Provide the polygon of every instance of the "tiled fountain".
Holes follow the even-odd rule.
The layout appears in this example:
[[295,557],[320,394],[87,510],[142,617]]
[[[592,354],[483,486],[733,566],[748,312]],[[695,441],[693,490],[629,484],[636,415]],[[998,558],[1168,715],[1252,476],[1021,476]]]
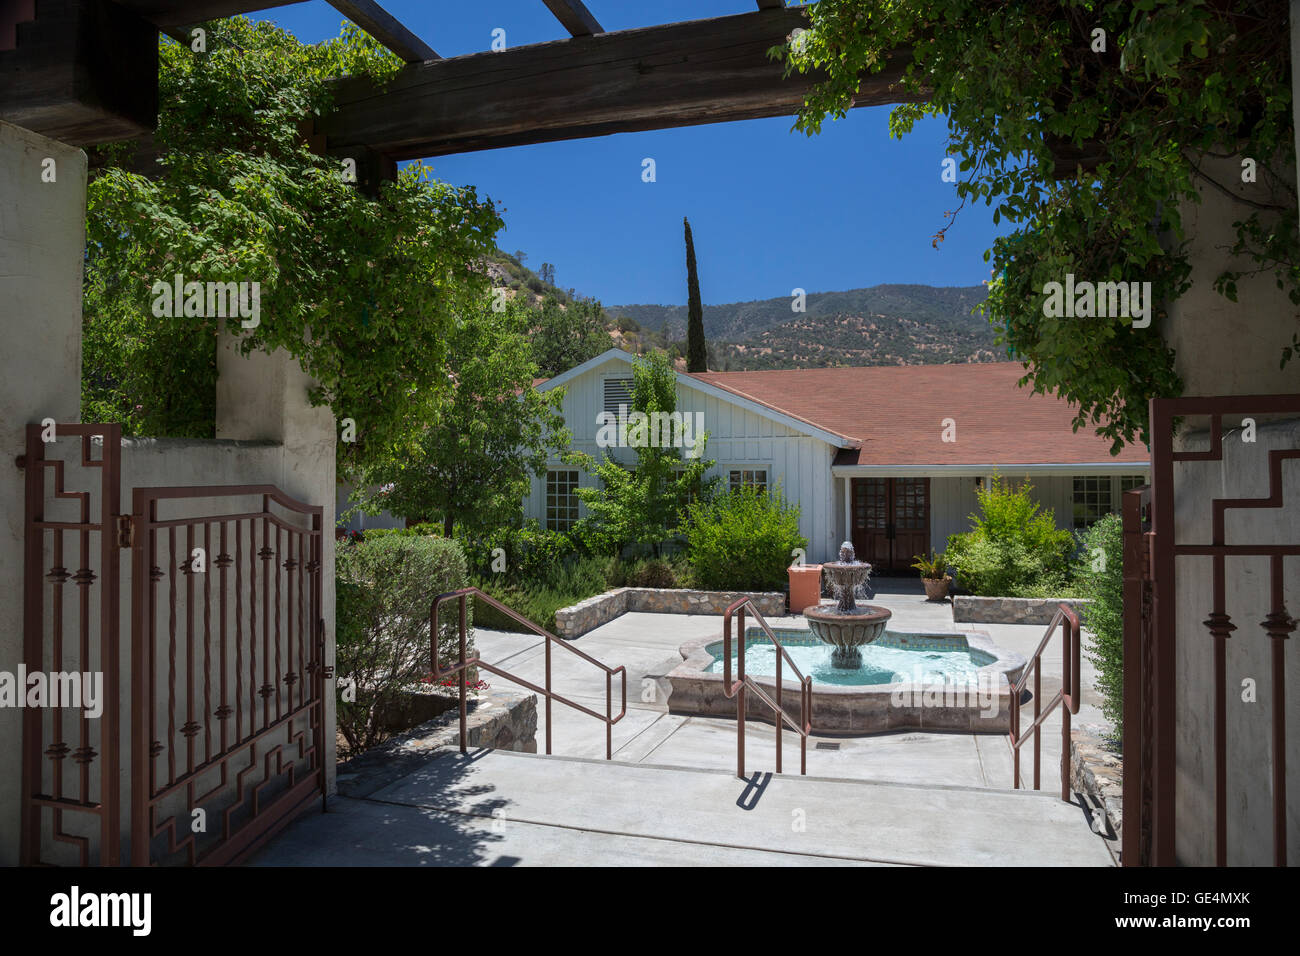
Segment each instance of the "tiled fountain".
[[[801,672],[813,680],[812,726],[815,733],[858,734],[909,729],[1007,733],[1010,719],[1010,687],[1025,666],[1024,657],[996,646],[985,632],[907,632],[887,628],[893,612],[881,606],[857,605],[855,593],[868,582],[872,565],[858,561],[848,541],[840,549],[838,561],[821,565],[834,591],[834,600],[802,609],[807,628],[774,627],[777,638],[794,659]],[[721,635],[681,646],[682,663],[667,675],[672,687],[668,703],[670,713],[735,717],[736,700],[723,694],[723,641]],[[775,690],[776,649],[760,626],[746,627],[746,672],[771,694]],[[798,720],[799,686],[785,667],[783,705],[794,720]],[[747,709],[748,717],[770,721],[773,717],[765,704],[754,699]]]

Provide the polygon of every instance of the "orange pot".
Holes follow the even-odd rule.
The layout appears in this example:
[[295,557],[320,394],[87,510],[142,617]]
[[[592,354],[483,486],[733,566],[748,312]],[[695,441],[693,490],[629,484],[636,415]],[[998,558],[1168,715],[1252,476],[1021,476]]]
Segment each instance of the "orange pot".
[[821,592],[821,564],[806,564],[804,565],[793,565],[788,568],[790,590],[789,595],[789,607],[792,613],[798,614],[805,608],[819,603]]

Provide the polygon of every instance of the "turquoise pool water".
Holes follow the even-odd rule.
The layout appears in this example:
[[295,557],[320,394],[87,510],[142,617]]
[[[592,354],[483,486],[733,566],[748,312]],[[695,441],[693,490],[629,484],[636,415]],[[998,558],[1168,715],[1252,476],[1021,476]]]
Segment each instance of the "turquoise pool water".
[[[931,684],[978,684],[979,669],[995,660],[991,655],[968,647],[961,636],[916,635],[888,632],[876,642],[861,648],[862,667],[852,670],[834,668],[831,663],[832,648],[820,642],[810,631],[779,630],[777,636],[803,674],[812,678],[814,684],[852,686],[915,682]],[[777,649],[760,630],[750,629],[746,642],[746,669],[753,676],[775,676]],[[715,660],[706,670],[710,673],[723,673],[722,641],[708,647]],[[786,663],[783,667],[783,679],[794,679]],[[733,676],[736,655],[733,647]]]

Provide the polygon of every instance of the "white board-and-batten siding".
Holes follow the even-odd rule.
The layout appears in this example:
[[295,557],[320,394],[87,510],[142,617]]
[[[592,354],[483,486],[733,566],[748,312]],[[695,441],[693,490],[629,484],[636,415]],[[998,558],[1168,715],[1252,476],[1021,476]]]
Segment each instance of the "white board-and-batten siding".
[[[831,466],[837,448],[824,441],[798,432],[779,421],[679,381],[677,410],[684,415],[702,414],[702,428],[710,436],[703,456],[717,463],[710,473],[719,475],[725,483],[732,468],[766,469],[769,488],[779,483],[787,500],[800,505],[800,531],[808,540],[808,561],[828,561],[838,544],[838,520],[831,503],[835,499]],[[604,380],[632,377],[632,368],[624,359],[612,357],[565,382],[561,411],[571,435],[570,448],[601,459],[606,450],[597,446],[598,416],[604,409]],[[545,524],[545,476],[533,479],[524,514]],[[615,457],[627,464],[634,462],[634,449],[614,449]],[[578,468],[580,487],[595,487],[599,480]],[[548,463],[548,469],[572,469],[556,455]]]

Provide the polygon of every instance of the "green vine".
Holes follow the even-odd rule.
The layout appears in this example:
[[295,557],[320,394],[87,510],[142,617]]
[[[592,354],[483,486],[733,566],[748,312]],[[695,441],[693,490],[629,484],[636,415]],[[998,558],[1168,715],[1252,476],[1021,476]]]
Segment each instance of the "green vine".
[[[310,398],[355,423],[355,440],[339,445],[341,470],[398,457],[415,448],[428,425],[437,420],[450,392],[446,350],[460,316],[477,312],[489,283],[480,265],[502,223],[494,206],[469,189],[436,182],[419,163],[406,168],[373,199],[346,180],[340,159],[313,153],[304,139],[304,121],[330,109],[330,79],[364,72],[381,80],[401,66],[393,56],[349,23],[337,39],[310,47],[270,24],[234,18],[205,24],[206,53],[161,40],[157,173],[147,178],[129,170],[124,150],[114,150],[89,184],[84,354],[85,416],[124,423],[129,434],[210,437],[215,413],[215,338],[223,326],[240,337],[242,351],[287,349],[318,384]],[[236,317],[154,315],[152,285],[179,273],[186,282],[260,282],[260,323],[245,325]]]
[[[1018,228],[984,254],[993,267],[984,314],[1000,331],[1001,340],[1028,371],[1021,383],[1076,403],[1075,429],[1091,424],[1117,451],[1130,442],[1147,440],[1147,400],[1181,393],[1173,355],[1157,332],[1169,305],[1190,288],[1192,275],[1178,208],[1179,200],[1198,200],[1197,185],[1226,188],[1205,170],[1208,157],[1235,156],[1255,159],[1260,190],[1250,215],[1235,225],[1237,242],[1227,253],[1254,262],[1251,270],[1224,268],[1213,280],[1216,291],[1234,301],[1241,276],[1270,272],[1300,305],[1300,242],[1295,189],[1287,5],[1282,2],[1207,3],[1203,0],[1139,0],[1135,3],[1032,0],[1010,4],[958,0],[821,0],[809,9],[810,29],[772,51],[791,71],[824,73],[796,120],[796,128],[811,136],[826,118],[843,118],[858,91],[861,76],[882,70],[890,51],[909,50],[900,91],[920,101],[900,104],[890,114],[890,135],[901,138],[924,116],[946,116],[951,157],[960,157],[957,197],[991,205],[995,224],[1007,219]],[[1043,315],[1043,288],[1070,273],[1091,281],[1151,282],[1151,326],[1136,329],[1129,318],[1056,318]],[[1054,173],[1060,156],[1079,158],[1072,177],[1058,180]],[[934,238],[937,247],[957,216],[952,211]]]

